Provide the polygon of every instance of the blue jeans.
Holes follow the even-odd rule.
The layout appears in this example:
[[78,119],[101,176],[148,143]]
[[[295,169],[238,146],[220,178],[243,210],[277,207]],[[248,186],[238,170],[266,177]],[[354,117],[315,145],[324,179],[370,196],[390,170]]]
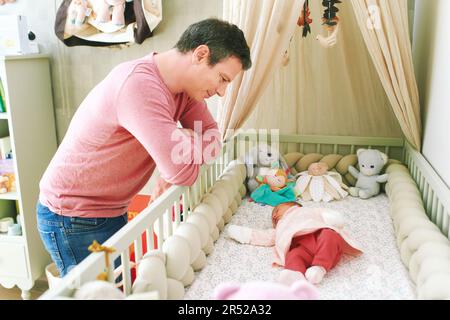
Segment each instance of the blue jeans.
[[61,277],[65,276],[72,268],[83,260],[91,253],[88,248],[94,240],[101,244],[123,227],[127,222],[127,214],[112,218],[91,218],[67,217],[54,213],[47,207],[38,202],[37,205],[37,222],[40,235],[46,249],[59,270]]

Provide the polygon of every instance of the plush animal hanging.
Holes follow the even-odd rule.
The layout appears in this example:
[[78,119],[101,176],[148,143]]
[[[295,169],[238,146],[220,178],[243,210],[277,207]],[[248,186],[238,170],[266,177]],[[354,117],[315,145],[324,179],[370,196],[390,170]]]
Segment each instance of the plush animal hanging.
[[310,33],[311,33],[311,29],[310,25],[313,21],[310,17],[309,0],[305,0],[300,16],[297,22],[297,25],[304,28],[303,29],[302,36],[305,37]]
[[348,194],[347,189],[349,188],[342,182],[342,178],[339,173],[332,171],[328,171],[328,165],[323,162],[318,162],[316,163],[312,163],[308,168],[308,170],[300,173],[296,176],[297,179],[295,189],[296,194],[301,197],[303,201],[312,201],[318,202],[322,201],[327,202],[334,200],[344,199]]
[[[322,4],[325,8],[322,19],[323,23],[325,26],[326,35],[319,34],[316,38],[319,42],[321,46],[325,48],[329,48],[334,46],[337,42],[337,37],[339,30],[339,18],[336,14],[340,11],[335,5],[342,2],[339,0],[323,0]],[[303,28],[302,36],[305,37],[311,32],[311,25],[313,21],[310,17],[309,1],[305,0],[305,2],[299,18],[297,22],[297,25]]]
[[97,277],[97,280],[101,280],[106,281],[108,280],[109,266],[109,254],[115,252],[114,248],[101,245],[96,241],[94,240],[92,244],[88,247],[88,250],[92,252],[105,252],[105,264],[106,266],[104,271],[100,273]]
[[360,149],[357,151],[358,163],[360,171],[350,165],[348,169],[352,176],[357,179],[355,187],[349,189],[350,194],[355,197],[359,197],[363,199],[367,199],[377,195],[380,193],[380,184],[387,182],[388,174],[380,174],[383,168],[388,161],[388,156],[378,150],[372,149]]

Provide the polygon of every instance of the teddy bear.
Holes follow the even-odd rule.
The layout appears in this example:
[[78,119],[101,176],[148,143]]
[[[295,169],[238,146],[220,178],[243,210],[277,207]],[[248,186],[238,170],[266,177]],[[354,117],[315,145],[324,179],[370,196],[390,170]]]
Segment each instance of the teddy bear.
[[305,280],[298,280],[289,285],[283,283],[262,281],[254,281],[242,284],[230,282],[219,284],[214,290],[213,295],[213,299],[218,300],[313,300],[318,298],[318,293],[316,288],[311,284]]
[[275,167],[278,167],[284,170],[288,170],[289,168],[286,162],[275,147],[268,145],[264,143],[258,143],[258,145],[252,148],[244,157],[244,164],[245,162],[247,176],[246,177],[246,186],[249,193],[250,194],[258,188],[260,184],[256,179],[257,176],[263,176],[267,175],[269,171]]
[[[97,23],[106,23],[110,21],[115,25],[120,26],[125,26],[125,19],[124,15],[125,9],[125,0],[101,0],[99,8],[97,18]],[[112,15],[110,11],[111,6],[112,8]]]
[[372,149],[358,149],[357,155],[360,172],[354,167],[350,165],[348,169],[350,173],[357,181],[355,187],[350,188],[349,192],[352,196],[364,199],[368,199],[379,194],[380,192],[380,184],[387,182],[388,174],[384,174],[380,175],[380,173],[388,161],[388,156],[378,150]]

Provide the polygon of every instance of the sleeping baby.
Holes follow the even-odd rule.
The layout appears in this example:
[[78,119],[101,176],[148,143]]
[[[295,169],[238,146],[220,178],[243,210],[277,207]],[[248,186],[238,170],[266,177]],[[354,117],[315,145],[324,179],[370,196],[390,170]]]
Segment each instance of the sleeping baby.
[[272,219],[273,229],[261,230],[254,230],[247,227],[231,225],[227,228],[229,237],[241,243],[262,246],[273,246],[275,253],[274,266],[284,266],[285,269],[280,276],[280,282],[294,281],[298,278],[306,277],[308,281],[314,284],[320,283],[327,272],[336,266],[343,254],[357,255],[362,253],[359,245],[349,235],[345,229],[343,218],[339,212],[324,208],[306,208],[295,202],[287,202],[276,206],[272,212]]

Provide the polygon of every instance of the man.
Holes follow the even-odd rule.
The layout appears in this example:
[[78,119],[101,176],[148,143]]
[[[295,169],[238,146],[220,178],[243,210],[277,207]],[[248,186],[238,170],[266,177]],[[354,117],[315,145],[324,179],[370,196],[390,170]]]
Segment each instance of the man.
[[[89,253],[87,249],[94,239],[101,244],[126,224],[128,204],[147,182],[157,165],[163,181],[158,184],[158,194],[172,184],[191,185],[195,182],[201,165],[209,155],[203,154],[212,145],[217,152],[220,147],[220,136],[216,123],[207,108],[204,100],[216,94],[223,96],[227,86],[240,72],[251,67],[250,52],[242,31],[236,26],[217,19],[207,19],[189,26],[172,50],[161,53],[153,53],[140,59],[120,64],[88,94],[73,117],[65,137],[41,180],[39,201],[37,205],[38,227],[45,246],[63,277],[69,268],[81,262]],[[174,150],[181,145],[185,151],[181,160]],[[183,128],[176,127],[178,121]]]

